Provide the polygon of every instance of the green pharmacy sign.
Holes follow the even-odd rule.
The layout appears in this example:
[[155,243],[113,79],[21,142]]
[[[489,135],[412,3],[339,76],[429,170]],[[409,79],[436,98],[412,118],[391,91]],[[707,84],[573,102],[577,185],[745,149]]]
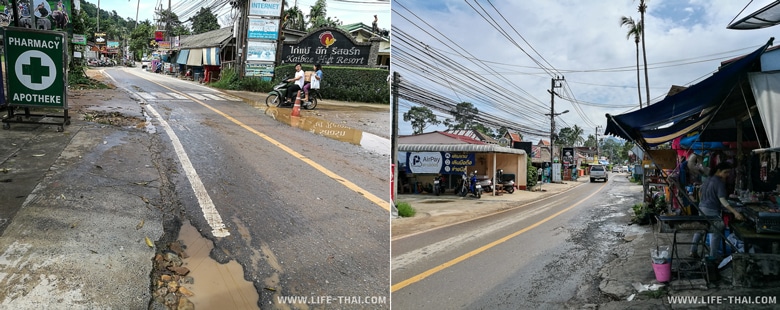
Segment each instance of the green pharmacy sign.
[[24,106],[55,107],[67,109],[65,64],[66,58],[66,33],[50,31],[7,27],[4,31],[5,45],[6,75],[8,86],[7,102],[11,105]]

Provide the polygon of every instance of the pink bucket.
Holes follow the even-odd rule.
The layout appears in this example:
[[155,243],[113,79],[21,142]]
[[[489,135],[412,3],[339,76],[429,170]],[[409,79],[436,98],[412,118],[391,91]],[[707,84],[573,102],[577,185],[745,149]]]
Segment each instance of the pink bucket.
[[652,263],[655,274],[656,280],[659,282],[669,282],[671,278],[671,263],[659,264]]

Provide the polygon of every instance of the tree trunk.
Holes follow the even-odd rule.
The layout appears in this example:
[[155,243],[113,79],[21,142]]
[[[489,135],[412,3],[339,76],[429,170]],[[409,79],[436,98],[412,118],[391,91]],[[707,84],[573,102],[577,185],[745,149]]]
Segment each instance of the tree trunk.
[[636,45],[636,56],[637,76],[637,85],[638,89],[639,105],[640,109],[642,108],[641,87],[640,75],[639,58],[639,42],[635,41]]
[[641,25],[642,46],[643,54],[644,67],[646,90],[646,97],[648,100],[647,106],[649,106],[651,100],[650,95],[648,73],[648,66],[646,54],[646,48],[645,31],[646,33],[645,20],[644,16],[646,9],[645,2],[644,0],[640,0]]

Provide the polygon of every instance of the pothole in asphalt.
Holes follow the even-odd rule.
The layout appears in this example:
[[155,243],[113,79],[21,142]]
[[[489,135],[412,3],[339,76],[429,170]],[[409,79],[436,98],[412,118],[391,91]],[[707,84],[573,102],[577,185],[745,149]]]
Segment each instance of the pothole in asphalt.
[[93,122],[97,123],[102,124],[126,127],[127,126],[140,128],[144,128],[146,125],[146,121],[138,118],[126,116],[121,113],[117,112],[88,112],[83,114],[84,121]]
[[163,251],[155,257],[153,296],[156,302],[164,304],[170,309],[184,309],[188,304],[196,309],[258,309],[259,296],[252,282],[245,280],[242,266],[233,260],[223,265],[210,258],[209,254],[214,246],[210,240],[203,238],[196,228],[186,221],[180,230],[178,241],[170,244],[168,249]]

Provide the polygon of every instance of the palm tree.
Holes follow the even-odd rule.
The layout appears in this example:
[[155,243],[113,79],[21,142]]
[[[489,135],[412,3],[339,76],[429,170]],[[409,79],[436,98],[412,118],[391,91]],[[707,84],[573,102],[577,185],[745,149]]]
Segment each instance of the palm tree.
[[648,76],[648,66],[646,54],[646,46],[645,33],[644,29],[646,29],[645,24],[645,14],[647,7],[645,0],[640,0],[640,4],[637,10],[640,12],[641,18],[640,25],[641,29],[640,29],[643,54],[644,68],[646,87],[646,97],[648,100],[648,107],[650,103],[649,81]]
[[571,146],[579,146],[583,145],[585,141],[583,137],[582,136],[584,132],[583,128],[577,127],[579,126],[575,124],[573,128],[572,129],[572,142]]
[[639,48],[640,36],[642,32],[641,24],[637,24],[631,17],[622,16],[621,19],[621,26],[628,26],[628,31],[626,35],[626,40],[633,36],[636,47],[636,55],[637,77],[637,84],[639,100],[639,104],[640,110],[642,107],[641,88],[640,79],[639,56]]
[[306,31],[306,23],[304,15],[302,11],[296,6],[294,6],[284,11],[284,22],[283,29],[289,29],[302,31]]

